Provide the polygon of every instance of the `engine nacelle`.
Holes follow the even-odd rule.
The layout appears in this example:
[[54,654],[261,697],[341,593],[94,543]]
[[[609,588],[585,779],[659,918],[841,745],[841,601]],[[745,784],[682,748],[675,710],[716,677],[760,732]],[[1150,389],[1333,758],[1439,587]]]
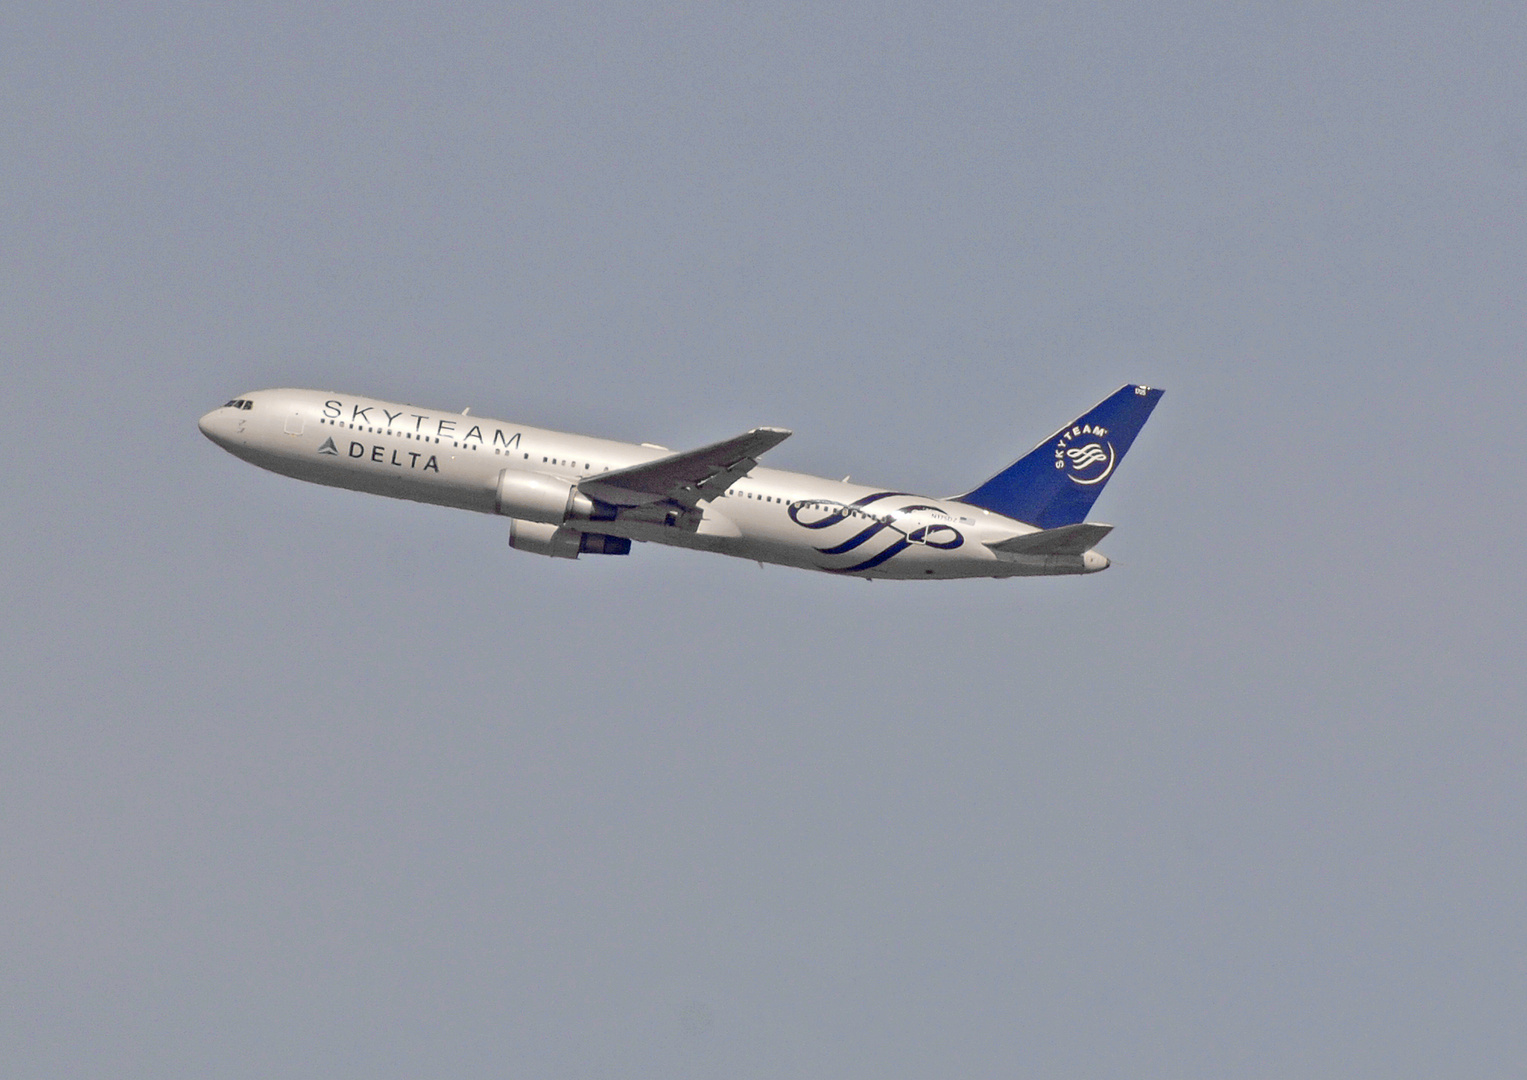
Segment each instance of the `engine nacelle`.
[[509,546],[514,549],[557,558],[575,559],[579,556],[582,535],[578,531],[546,523],[511,518],[509,536]]
[[528,521],[557,525],[570,521],[613,521],[617,511],[615,507],[592,499],[578,491],[576,485],[568,480],[538,473],[507,469],[500,471],[496,490],[495,513]]
[[611,535],[584,533],[572,528],[514,518],[510,523],[509,545],[515,549],[557,558],[576,559],[580,553],[622,555],[630,554],[631,539]]

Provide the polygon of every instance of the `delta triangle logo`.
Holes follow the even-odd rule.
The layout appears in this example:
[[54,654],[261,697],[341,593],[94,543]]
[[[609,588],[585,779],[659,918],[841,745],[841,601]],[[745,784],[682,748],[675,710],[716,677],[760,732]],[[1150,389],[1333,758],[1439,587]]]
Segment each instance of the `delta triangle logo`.
[[328,437],[318,448],[317,453],[327,455],[338,456],[338,452],[332,437]]

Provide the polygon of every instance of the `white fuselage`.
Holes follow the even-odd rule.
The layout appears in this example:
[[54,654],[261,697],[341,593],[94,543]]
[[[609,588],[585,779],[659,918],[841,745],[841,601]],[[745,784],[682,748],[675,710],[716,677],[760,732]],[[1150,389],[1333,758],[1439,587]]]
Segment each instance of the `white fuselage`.
[[[310,482],[490,514],[501,513],[500,482],[505,471],[535,473],[571,483],[666,457],[668,449],[582,436],[469,415],[313,390],[275,389],[250,393],[200,419],[201,431],[232,454],[268,470]],[[964,503],[755,466],[748,474],[677,522],[637,512],[622,512],[611,520],[568,522],[569,529],[709,551],[765,562],[871,578],[928,579],[1089,573],[1107,567],[1107,559],[1092,551],[1079,555],[1020,556],[995,552],[988,544],[1037,531],[1031,526]]]

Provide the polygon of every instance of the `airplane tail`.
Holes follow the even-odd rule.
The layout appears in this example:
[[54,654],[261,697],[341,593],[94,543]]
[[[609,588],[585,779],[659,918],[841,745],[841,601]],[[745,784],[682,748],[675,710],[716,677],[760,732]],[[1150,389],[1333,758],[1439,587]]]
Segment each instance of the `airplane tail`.
[[1037,446],[1034,450],[972,491],[955,499],[1048,530],[1085,521],[1086,515],[1153,410],[1164,391],[1143,386],[1126,385]]

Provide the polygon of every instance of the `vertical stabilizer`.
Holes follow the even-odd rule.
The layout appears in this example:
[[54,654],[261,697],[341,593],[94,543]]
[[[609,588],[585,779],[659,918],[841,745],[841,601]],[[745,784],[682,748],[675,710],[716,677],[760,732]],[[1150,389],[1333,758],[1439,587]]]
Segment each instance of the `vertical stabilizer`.
[[1046,529],[1081,523],[1152,412],[1163,391],[1143,386],[1126,385],[1070,424],[1063,427],[1022,458],[969,493],[956,497],[960,501]]

